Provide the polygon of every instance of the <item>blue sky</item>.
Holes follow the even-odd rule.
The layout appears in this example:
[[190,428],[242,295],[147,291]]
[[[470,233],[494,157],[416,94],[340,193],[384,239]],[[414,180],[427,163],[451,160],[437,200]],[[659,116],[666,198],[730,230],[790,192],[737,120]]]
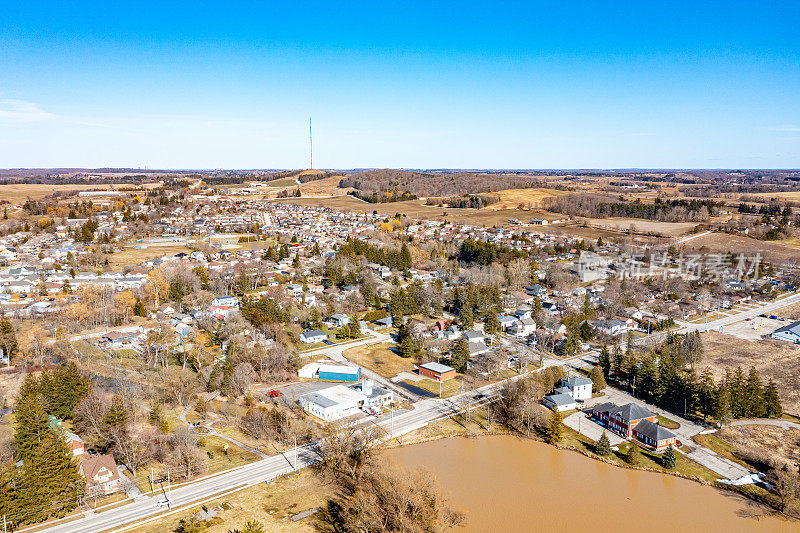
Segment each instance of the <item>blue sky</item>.
[[4,5],[0,21],[0,167],[125,166],[160,168],[300,168],[308,166],[308,116],[314,116],[315,167],[502,168],[800,168],[800,2],[727,2],[312,2],[133,2],[15,2]]

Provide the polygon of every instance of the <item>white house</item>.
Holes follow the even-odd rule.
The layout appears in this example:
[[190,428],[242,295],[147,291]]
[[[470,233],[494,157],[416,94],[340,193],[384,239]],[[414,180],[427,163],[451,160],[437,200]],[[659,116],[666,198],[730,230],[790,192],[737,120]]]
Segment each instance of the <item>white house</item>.
[[464,333],[464,336],[468,342],[473,343],[485,343],[485,337],[483,332],[479,331],[468,331]]
[[564,377],[561,381],[561,387],[568,390],[570,395],[577,401],[584,401],[592,398],[592,387],[593,383],[592,380],[586,377]]
[[543,397],[542,403],[551,410],[559,412],[576,409],[577,405],[575,399],[568,394],[561,393],[557,393]]
[[305,330],[300,336],[301,342],[308,344],[323,342],[329,338],[326,333],[320,330]]
[[771,338],[778,340],[782,340],[800,344],[800,321],[798,321],[779,328],[772,332]]
[[536,328],[536,324],[531,318],[526,319],[518,320],[507,329],[508,333],[520,337],[526,337],[534,332]]
[[233,296],[227,295],[222,296],[217,296],[212,300],[211,305],[220,307],[223,306],[229,307],[233,306],[237,307],[239,306],[239,302],[237,298]]

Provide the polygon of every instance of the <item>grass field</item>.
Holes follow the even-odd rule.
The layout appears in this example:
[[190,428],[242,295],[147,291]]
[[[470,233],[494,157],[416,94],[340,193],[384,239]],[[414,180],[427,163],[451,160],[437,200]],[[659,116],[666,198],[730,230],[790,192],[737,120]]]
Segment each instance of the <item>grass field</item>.
[[[297,521],[290,520],[292,516],[306,510],[324,506],[333,489],[322,482],[319,477],[308,471],[300,473],[278,479],[268,484],[261,483],[252,487],[204,503],[210,509],[221,508],[216,516],[202,523],[201,530],[210,533],[224,533],[237,528],[241,530],[247,521],[255,520],[260,522],[266,531],[278,533],[319,531],[316,527],[318,517],[314,515]],[[150,523],[130,530],[136,533],[158,533],[176,530],[181,519],[192,516],[200,510],[199,504],[183,511],[157,519]]]
[[[0,185],[0,199],[7,200],[13,204],[20,204],[25,202],[29,198],[33,200],[37,200],[50,195],[57,191],[75,192],[89,190],[103,190],[125,188],[132,188],[132,184],[105,184],[89,185],[67,184],[9,184],[7,185]],[[145,188],[156,186],[158,184],[146,184]]]
[[769,459],[777,464],[795,464],[800,456],[800,430],[792,429],[786,430],[778,427],[763,425],[748,425],[744,426],[731,426],[723,428],[714,435],[731,446],[730,450],[732,454],[739,449],[754,451],[765,460]]
[[490,205],[485,208],[488,210],[511,210],[520,209],[529,210],[533,208],[541,207],[541,202],[546,198],[551,198],[568,194],[569,192],[552,189],[525,188],[523,189],[509,189],[487,194],[490,196],[495,196],[499,198],[499,202]]
[[768,260],[781,262],[790,260],[797,261],[798,251],[791,244],[787,245],[779,244],[783,241],[762,241],[744,236],[721,233],[711,233],[691,240],[680,246],[690,250],[727,253],[732,252],[737,255],[742,252],[748,257],[757,253]]
[[[418,388],[430,393],[435,396],[438,397],[440,393],[440,382],[429,379],[423,379],[418,381],[404,381],[404,383],[412,387]],[[461,392],[461,379],[456,378],[441,383],[441,398],[447,398]]]
[[672,223],[647,220],[624,218],[614,218],[598,219],[587,219],[591,226],[618,231],[628,230],[637,233],[651,233],[664,236],[672,237],[684,234],[692,230],[696,225],[696,223],[688,222],[678,222]]
[[191,249],[183,245],[166,246],[150,246],[140,249],[126,248],[122,251],[109,255],[109,263],[113,266],[130,266],[137,265],[154,258],[166,255],[173,255],[182,252],[187,253],[191,253]]
[[704,352],[703,358],[697,367],[698,374],[708,367],[712,369],[716,379],[721,379],[727,367],[733,369],[737,366],[741,366],[744,372],[748,373],[750,366],[755,366],[764,383],[771,378],[776,382],[782,402],[784,410],[789,413],[797,415],[800,411],[800,347],[782,341],[764,340],[752,342],[744,342],[739,338],[713,331],[702,333]]
[[414,372],[414,360],[410,358],[403,358],[391,349],[396,345],[388,342],[378,344],[358,346],[344,351],[343,355],[352,362],[358,362],[358,364],[379,374],[384,377],[390,378],[403,371]]

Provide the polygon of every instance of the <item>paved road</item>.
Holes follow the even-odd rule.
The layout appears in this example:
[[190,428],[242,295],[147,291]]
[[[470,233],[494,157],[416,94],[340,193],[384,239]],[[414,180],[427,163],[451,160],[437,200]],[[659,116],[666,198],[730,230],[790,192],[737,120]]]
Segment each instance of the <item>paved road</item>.
[[[316,463],[320,458],[312,447],[299,449],[296,463],[292,449],[283,455],[273,456],[173,489],[170,497],[173,508],[191,504],[199,504],[229,492],[261,483],[291,472],[295,467],[302,468]],[[53,533],[97,533],[108,530],[118,530],[129,524],[139,524],[165,510],[157,503],[164,498],[160,495],[155,497],[143,497],[124,506],[99,513],[90,513],[82,518],[48,528],[44,530]],[[394,416],[383,416],[376,424],[386,431],[387,437],[402,435],[423,427],[431,422],[453,414],[463,406],[462,394],[446,399],[432,399],[416,402],[414,410],[402,412]],[[463,393],[471,405],[477,405],[500,391],[504,382],[498,382],[484,387]],[[522,376],[513,376],[512,380]]]
[[725,317],[709,322],[696,324],[688,323],[684,323],[684,327],[676,332],[683,333],[698,331],[720,330],[719,328],[739,322],[748,318],[754,318],[761,314],[770,314],[779,309],[796,303],[800,303],[800,292],[795,292],[788,296],[782,298],[775,301],[766,303],[758,307],[751,309],[742,311],[733,315]]

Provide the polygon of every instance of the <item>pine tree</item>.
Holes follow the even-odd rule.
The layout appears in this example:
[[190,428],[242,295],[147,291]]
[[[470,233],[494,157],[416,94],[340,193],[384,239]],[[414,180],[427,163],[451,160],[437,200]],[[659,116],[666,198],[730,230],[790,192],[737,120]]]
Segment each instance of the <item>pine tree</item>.
[[744,416],[750,418],[757,418],[763,416],[764,408],[763,395],[764,393],[761,382],[755,367],[751,367],[745,386],[745,394],[746,400]]
[[42,397],[38,390],[38,380],[30,373],[25,380],[19,392],[15,412],[16,424],[14,436],[14,442],[18,459],[24,460],[31,455],[40,444],[49,430],[49,419],[46,413]]
[[556,411],[552,411],[550,417],[548,426],[546,432],[546,439],[548,443],[553,444],[560,442],[563,436],[562,416],[560,412]]
[[609,456],[612,452],[610,442],[604,430],[595,447],[595,453],[601,456]]
[[640,462],[641,456],[641,451],[638,445],[634,442],[630,442],[630,446],[626,454],[625,458],[625,462],[630,465],[636,465]]
[[44,520],[51,516],[62,516],[76,507],[79,496],[82,495],[85,484],[81,476],[71,453],[61,435],[48,428],[34,451],[23,462],[24,491],[28,510],[33,513],[29,521],[36,522]]
[[674,450],[671,445],[664,453],[661,458],[661,462],[662,466],[666,469],[671,470],[676,468],[677,461],[677,457]]
[[162,409],[160,403],[155,402],[148,416],[148,421],[155,425],[159,424],[162,418]]
[[607,346],[604,344],[599,355],[598,364],[603,371],[604,377],[608,377],[611,367],[611,361]]
[[2,317],[0,320],[0,349],[2,349],[3,355],[8,356],[10,360],[18,352],[18,342],[16,337],[15,330],[8,318]]
[[771,418],[779,418],[783,415],[781,402],[776,385],[772,379],[770,379],[767,386],[764,391],[763,403],[764,407],[764,416]]
[[467,370],[467,365],[470,356],[468,343],[464,337],[460,337],[454,344],[452,352],[451,362],[453,366],[457,371],[462,373]]

